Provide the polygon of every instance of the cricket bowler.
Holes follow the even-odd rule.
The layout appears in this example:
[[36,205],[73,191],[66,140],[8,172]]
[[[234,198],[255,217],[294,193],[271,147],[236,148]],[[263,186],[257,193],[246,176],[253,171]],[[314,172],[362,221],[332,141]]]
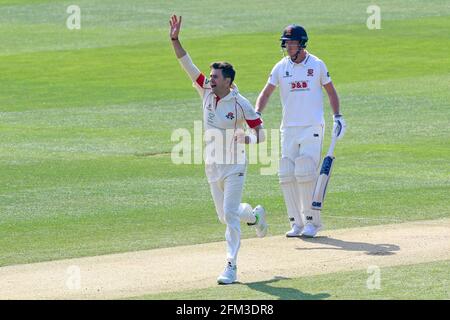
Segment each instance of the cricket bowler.
[[[250,102],[239,93],[237,87],[233,83],[235,75],[235,71],[232,65],[226,62],[215,62],[210,65],[209,79],[194,65],[190,57],[183,48],[178,37],[181,27],[182,16],[172,15],[170,22],[170,39],[179,62],[192,81],[202,100],[203,118],[207,151],[214,148],[214,152],[206,152],[205,170],[219,220],[226,225],[227,260],[225,270],[217,279],[219,284],[230,284],[236,281],[237,257],[240,244],[240,222],[242,221],[255,228],[258,237],[264,237],[267,232],[267,226],[264,207],[258,205],[253,209],[249,204],[241,203],[247,165],[244,144],[259,143],[265,140],[261,117],[256,113]],[[208,140],[206,136],[215,135],[215,139]],[[226,139],[230,132],[232,137],[231,142]],[[245,134],[246,125],[250,128],[249,133]]]
[[327,93],[333,113],[334,128],[332,132],[338,140],[344,136],[346,126],[343,117],[340,113],[339,99],[324,61],[306,51],[306,45],[308,38],[306,31],[302,26],[292,24],[285,28],[280,39],[282,49],[287,52],[287,56],[283,57],[273,68],[266,84],[257,99],[255,107],[257,114],[261,115],[275,89],[279,87],[282,110],[282,120],[280,128],[281,136],[281,157],[279,167],[279,181],[284,198],[291,227],[291,230],[286,233],[286,237],[314,237],[322,227],[320,210],[311,210],[312,197],[318,175],[318,169],[320,164],[325,121],[324,116],[322,90],[323,86]]

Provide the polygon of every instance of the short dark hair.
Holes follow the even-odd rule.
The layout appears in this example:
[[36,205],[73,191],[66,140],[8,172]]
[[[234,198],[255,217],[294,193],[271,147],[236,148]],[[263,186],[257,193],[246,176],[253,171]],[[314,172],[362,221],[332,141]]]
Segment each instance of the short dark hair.
[[210,68],[219,69],[223,70],[222,71],[222,74],[224,78],[231,78],[230,85],[233,83],[235,76],[236,73],[233,67],[230,63],[226,62],[215,62],[210,65]]

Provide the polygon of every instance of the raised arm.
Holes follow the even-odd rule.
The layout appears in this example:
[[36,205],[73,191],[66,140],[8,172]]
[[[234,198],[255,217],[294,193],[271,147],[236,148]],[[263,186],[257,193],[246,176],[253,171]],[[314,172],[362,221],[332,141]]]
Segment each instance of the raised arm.
[[170,26],[170,36],[175,53],[178,59],[179,59],[186,55],[187,54],[185,50],[183,48],[179,40],[178,36],[181,29],[182,16],[179,17],[179,18],[175,15],[173,15],[170,20],[169,22]]
[[178,37],[181,29],[182,16],[178,17],[174,14],[169,21],[170,27],[170,33],[169,35],[176,55],[181,65],[193,82],[197,81],[197,80],[201,74],[201,72],[193,63],[190,57],[187,53],[182,46]]

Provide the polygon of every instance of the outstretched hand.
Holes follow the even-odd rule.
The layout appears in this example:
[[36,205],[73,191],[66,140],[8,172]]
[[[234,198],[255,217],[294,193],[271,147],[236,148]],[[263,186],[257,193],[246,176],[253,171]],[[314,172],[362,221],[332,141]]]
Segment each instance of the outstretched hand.
[[169,20],[170,26],[170,35],[171,39],[178,39],[178,37],[181,27],[182,17],[181,15],[178,20],[178,18],[176,15],[172,15],[170,22]]

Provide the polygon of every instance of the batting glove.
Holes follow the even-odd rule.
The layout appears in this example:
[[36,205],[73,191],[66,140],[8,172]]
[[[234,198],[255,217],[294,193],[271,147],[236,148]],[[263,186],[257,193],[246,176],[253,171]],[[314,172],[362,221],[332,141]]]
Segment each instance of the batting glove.
[[335,136],[338,140],[342,138],[344,136],[346,128],[346,124],[344,120],[342,115],[338,114],[337,115],[333,115],[333,120],[334,122],[333,127],[332,136]]

